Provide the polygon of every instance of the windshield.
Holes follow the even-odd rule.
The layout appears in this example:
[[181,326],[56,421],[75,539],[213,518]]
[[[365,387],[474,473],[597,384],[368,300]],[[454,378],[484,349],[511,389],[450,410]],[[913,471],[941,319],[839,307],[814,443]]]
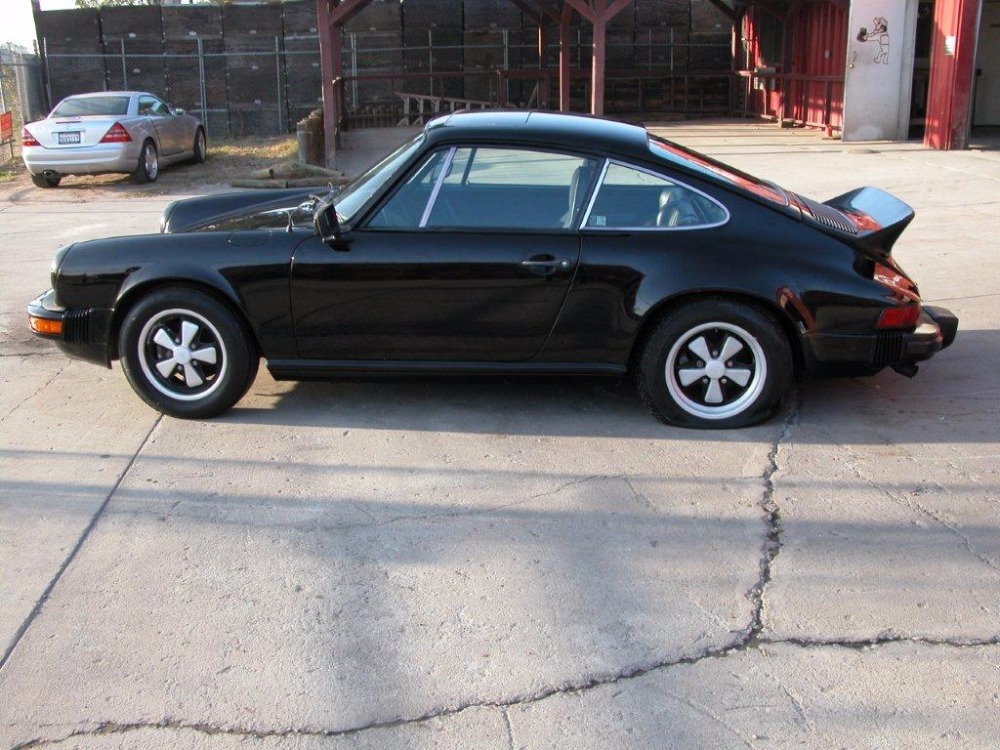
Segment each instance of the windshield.
[[67,117],[101,115],[123,116],[128,114],[129,96],[105,96],[103,97],[73,97],[65,99],[52,112],[51,117]]
[[765,199],[783,206],[788,205],[789,201],[783,189],[778,186],[737,170],[711,158],[651,134],[648,143],[653,154],[669,162],[719,178]]
[[357,213],[400,169],[423,144],[425,135],[421,134],[401,146],[394,152],[361,175],[335,195],[335,204],[339,223],[342,225],[350,223]]

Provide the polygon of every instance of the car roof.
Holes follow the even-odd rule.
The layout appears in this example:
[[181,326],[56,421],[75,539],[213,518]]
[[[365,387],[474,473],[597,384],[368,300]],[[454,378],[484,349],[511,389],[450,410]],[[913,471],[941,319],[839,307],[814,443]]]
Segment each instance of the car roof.
[[640,126],[588,115],[520,110],[486,110],[471,112],[457,112],[433,120],[424,128],[429,140],[434,143],[458,140],[492,141],[530,145],[553,145],[624,154],[648,154],[648,137],[644,128]]
[[65,99],[94,98],[113,96],[126,96],[131,97],[143,95],[157,96],[148,92],[140,91],[103,91],[99,92],[91,92],[66,96]]

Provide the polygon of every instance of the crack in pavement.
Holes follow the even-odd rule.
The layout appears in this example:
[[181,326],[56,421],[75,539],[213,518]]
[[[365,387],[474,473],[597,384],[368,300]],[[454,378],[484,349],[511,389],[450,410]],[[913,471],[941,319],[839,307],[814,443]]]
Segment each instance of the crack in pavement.
[[26,633],[40,613],[59,581],[72,563],[95,527],[112,499],[130,472],[140,454],[163,419],[163,414],[158,414],[152,425],[91,519],[24,621],[15,633],[8,647],[0,659],[0,671],[1,673]]
[[[767,653],[767,647],[781,645],[804,649],[835,648],[865,651],[902,643],[910,643],[931,648],[1000,648],[1000,635],[987,639],[935,639],[888,632],[866,639],[833,639],[769,638],[763,635],[767,588],[774,576],[774,564],[783,546],[781,511],[775,500],[776,486],[775,477],[782,468],[779,460],[782,449],[799,419],[800,409],[797,394],[793,394],[793,400],[780,430],[769,449],[767,466],[761,476],[764,487],[759,503],[764,515],[766,534],[762,544],[758,580],[745,595],[752,605],[749,623],[729,644],[706,649],[694,654],[654,662],[614,673],[599,674],[541,688],[531,693],[490,700],[475,701],[452,707],[438,707],[420,715],[380,721],[342,729],[299,728],[274,730],[216,726],[206,723],[185,723],[175,719],[125,724],[114,722],[93,722],[86,728],[76,730],[61,738],[35,739],[16,745],[12,750],[28,750],[56,745],[74,738],[94,735],[123,734],[145,730],[192,731],[207,735],[226,735],[256,739],[299,737],[330,739],[348,737],[375,730],[393,729],[456,716],[470,710],[493,709],[501,713],[508,748],[516,747],[509,709],[530,706],[561,695],[579,695],[599,688],[626,683],[649,674],[678,667],[695,665],[707,660],[725,658],[752,651]],[[472,513],[484,513],[558,493],[570,486],[603,478],[621,478],[637,497],[641,497],[625,476],[592,476],[565,483],[557,488],[528,498],[488,509],[477,509]],[[808,716],[802,716],[807,725],[812,724]],[[404,519],[390,519],[389,524]],[[796,697],[789,695],[794,705]]]
[[508,739],[514,741],[508,712],[510,708],[535,704],[560,695],[578,695],[603,687],[620,684],[657,672],[680,666],[691,666],[710,659],[725,658],[752,650],[764,652],[764,646],[785,645],[806,649],[827,648],[844,648],[854,650],[870,650],[893,644],[910,643],[931,647],[966,648],[1000,647],[1000,637],[982,641],[953,642],[949,640],[940,641],[916,637],[889,636],[863,640],[822,640],[780,639],[768,640],[758,639],[751,643],[742,638],[729,646],[710,649],[696,655],[682,657],[634,669],[624,673],[540,689],[532,694],[499,700],[471,702],[457,707],[436,709],[418,716],[386,720],[344,729],[318,729],[308,728],[269,730],[257,730],[235,727],[221,727],[206,723],[187,723],[173,719],[154,722],[119,723],[115,722],[92,722],[90,727],[73,731],[59,738],[30,740],[13,746],[10,750],[27,750],[56,745],[80,737],[127,733],[148,730],[192,731],[207,735],[226,735],[256,739],[299,737],[305,738],[330,739],[354,736],[370,731],[399,728],[452,717],[477,709],[494,709],[500,711],[508,730]]
[[[841,446],[851,457],[852,461],[847,465],[853,474],[873,489],[882,494],[894,503],[928,519],[942,527],[962,541],[964,547],[972,556],[993,570],[1000,570],[1000,559],[992,558],[978,548],[957,522],[951,521],[939,512],[925,506],[912,497],[908,497],[883,485],[873,478],[865,474],[857,464],[864,459],[847,445]],[[938,484],[939,489],[945,489]]]
[[[36,397],[43,391],[53,382],[66,370],[68,365],[64,365],[57,370],[52,376],[19,402],[4,415],[0,419],[0,423],[4,422],[9,418],[23,406]],[[0,660],[0,669],[4,663]]]

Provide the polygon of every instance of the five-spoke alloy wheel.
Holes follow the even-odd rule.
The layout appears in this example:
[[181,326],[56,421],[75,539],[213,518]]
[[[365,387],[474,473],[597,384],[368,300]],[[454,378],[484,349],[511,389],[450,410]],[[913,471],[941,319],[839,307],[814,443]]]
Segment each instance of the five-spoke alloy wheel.
[[717,428],[746,426],[762,421],[774,413],[791,384],[792,360],[788,341],[771,315],[758,308],[728,300],[712,298],[690,304],[668,312],[651,333],[640,356],[638,377],[640,394],[651,411],[662,421],[679,426]]
[[259,359],[242,323],[227,306],[209,295],[195,289],[178,288],[159,290],[142,299],[130,310],[122,324],[119,343],[123,368],[132,387],[150,405],[169,415],[184,418],[200,418],[213,416],[229,408],[243,396],[256,375]]

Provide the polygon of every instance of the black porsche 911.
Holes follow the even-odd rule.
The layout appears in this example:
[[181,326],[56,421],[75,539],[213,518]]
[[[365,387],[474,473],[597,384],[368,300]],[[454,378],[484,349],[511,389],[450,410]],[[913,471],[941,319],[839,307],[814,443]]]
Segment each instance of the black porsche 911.
[[342,189],[314,197],[303,191],[236,192],[174,202],[164,211],[159,234],[81,242],[59,249],[52,267],[52,289],[28,305],[30,327],[71,355],[110,367],[118,358],[135,392],[155,409],[179,418],[206,418],[227,410],[247,393],[262,357],[276,379],[321,379],[392,374],[538,374],[635,375],[640,395],[656,417],[673,425],[722,428],[755,424],[776,412],[796,375],[869,375],[889,366],[906,375],[955,338],[958,319],[945,309],[922,305],[916,284],[899,268],[890,251],[914,212],[897,198],[875,188],[862,188],[821,204],[649,134],[641,127],[592,117],[536,112],[455,113],[431,122],[420,134]]

